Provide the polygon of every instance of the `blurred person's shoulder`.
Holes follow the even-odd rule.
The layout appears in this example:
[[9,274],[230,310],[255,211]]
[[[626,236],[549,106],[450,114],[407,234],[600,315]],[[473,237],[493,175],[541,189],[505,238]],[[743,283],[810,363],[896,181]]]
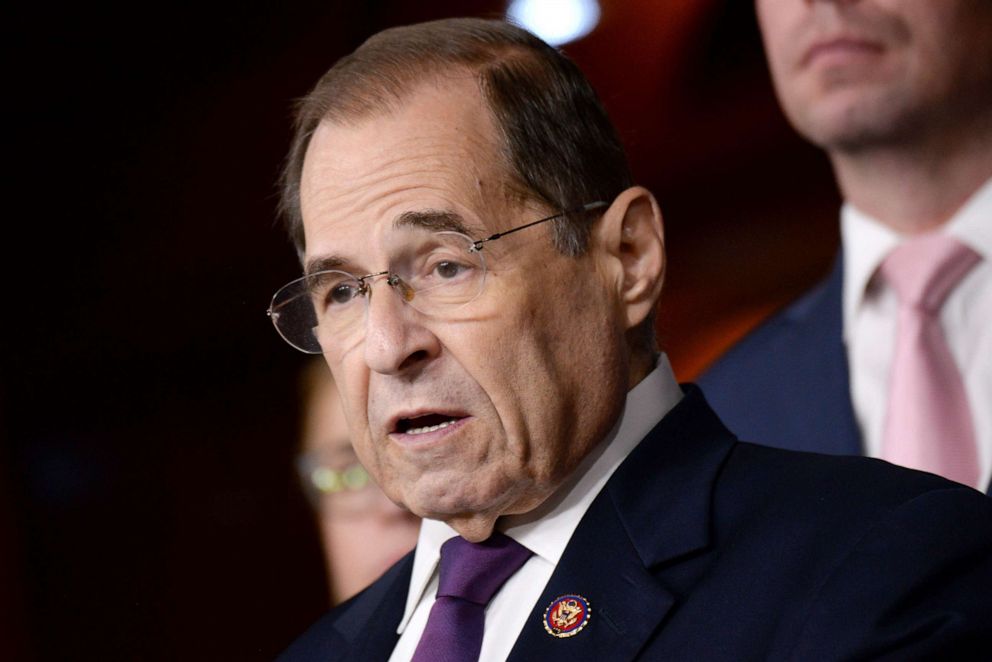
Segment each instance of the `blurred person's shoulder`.
[[404,611],[415,553],[411,551],[382,575],[377,581],[347,601],[331,609],[298,638],[277,658],[278,662],[330,662],[334,660],[367,660],[388,658],[398,638],[396,630]]

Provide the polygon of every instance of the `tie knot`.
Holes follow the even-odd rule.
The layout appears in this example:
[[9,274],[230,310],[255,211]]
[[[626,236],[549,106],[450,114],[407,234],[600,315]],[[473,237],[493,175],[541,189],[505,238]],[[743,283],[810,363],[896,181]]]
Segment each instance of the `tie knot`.
[[451,597],[460,598],[481,605],[486,605],[507,579],[518,570],[531,555],[532,552],[504,534],[495,533],[488,539],[480,543],[472,543],[459,536],[447,540],[442,546],[437,597]]
[[902,305],[918,308],[931,313],[939,310],[948,294],[964,276],[981,258],[975,251],[947,234],[928,234],[907,241],[891,252],[881,265],[881,275],[894,290]]

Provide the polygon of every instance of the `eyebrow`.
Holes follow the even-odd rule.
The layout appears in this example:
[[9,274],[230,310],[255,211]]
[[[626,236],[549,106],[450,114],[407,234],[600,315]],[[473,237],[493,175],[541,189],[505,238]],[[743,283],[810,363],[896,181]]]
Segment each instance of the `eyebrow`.
[[469,231],[463,217],[454,211],[429,209],[418,211],[410,211],[402,213],[394,222],[394,228],[412,227],[425,229],[433,231],[453,231],[468,235]]
[[[437,232],[442,231],[452,231],[467,235],[471,237],[472,233],[461,215],[456,212],[448,210],[429,209],[425,210],[403,212],[393,222],[393,228],[419,228]],[[350,264],[348,260],[338,255],[331,254],[323,256],[316,256],[305,262],[304,275],[310,275],[322,271],[339,269]]]
[[335,255],[329,255],[325,256],[318,256],[310,259],[305,263],[304,274],[308,276],[315,273],[323,271],[338,269],[347,263],[343,258]]

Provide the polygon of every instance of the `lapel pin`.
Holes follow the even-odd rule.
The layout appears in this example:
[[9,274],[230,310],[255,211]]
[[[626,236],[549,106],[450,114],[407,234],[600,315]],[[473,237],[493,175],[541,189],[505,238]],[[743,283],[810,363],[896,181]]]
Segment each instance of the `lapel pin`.
[[553,600],[544,613],[543,624],[546,631],[551,635],[557,638],[566,638],[574,636],[588,624],[591,614],[589,602],[584,597],[573,594],[565,594]]

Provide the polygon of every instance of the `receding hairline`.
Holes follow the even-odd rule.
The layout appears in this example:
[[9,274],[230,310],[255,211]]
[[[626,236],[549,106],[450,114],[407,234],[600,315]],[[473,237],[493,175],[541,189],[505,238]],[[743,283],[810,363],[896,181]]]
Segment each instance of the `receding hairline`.
[[501,44],[489,47],[475,59],[449,60],[435,53],[418,53],[408,61],[380,63],[374,75],[363,77],[362,83],[353,83],[344,88],[346,93],[327,103],[319,119],[312,115],[302,119],[315,129],[322,122],[327,121],[346,126],[379,116],[386,116],[397,111],[404,100],[421,88],[434,85],[440,89],[447,87],[450,81],[461,79],[473,81],[482,101],[486,102],[486,84],[485,73],[487,68],[512,64],[540,63],[538,55],[519,44]]
[[[473,151],[473,160],[480,169],[480,183],[484,178],[492,194],[498,195],[510,206],[533,207],[538,212],[552,209],[521,181],[514,170],[503,132],[485,96],[479,73],[465,67],[449,67],[447,71],[427,72],[411,78],[400,94],[396,95],[397,104],[387,107],[368,108],[368,112],[350,115],[346,119],[334,114],[324,116],[315,126],[309,137],[300,164],[300,175],[297,180],[300,221],[305,226],[302,213],[303,187],[308,178],[303,175],[312,165],[314,139],[321,130],[365,130],[381,122],[388,122],[404,112],[403,101],[422,94],[435,99],[449,94],[455,103],[460,103],[464,91],[461,86],[470,84],[476,95],[478,111],[486,117],[481,125],[475,124],[465,127],[485,144],[486,153],[479,157],[480,152]],[[394,228],[407,227],[419,227],[436,231],[454,231],[477,238],[491,229],[471,222],[454,208],[438,208],[428,206],[401,212],[391,221]],[[305,274],[341,268],[348,261],[338,256],[313,256],[308,259],[304,253],[300,253]],[[493,156],[497,157],[494,162],[487,159]]]
[[[439,81],[465,75],[475,84],[495,131],[493,135],[504,192],[515,202],[529,208],[568,210],[591,200],[611,199],[633,182],[621,143],[589,81],[564,54],[518,26],[498,20],[460,18],[396,27],[377,33],[326,72],[307,95],[297,102],[293,143],[281,175],[282,191],[279,208],[301,259],[306,251],[299,197],[301,166],[313,135],[323,121],[349,125],[372,115],[385,115],[401,107],[410,90],[432,78]],[[555,224],[555,245],[561,253],[575,256],[584,252],[588,236],[588,223],[567,219]]]
[[[509,199],[519,202],[532,201],[537,197],[520,178],[514,167],[505,130],[495,113],[487,93],[486,66],[502,66],[509,60],[528,61],[539,64],[536,54],[517,44],[495,46],[489,57],[473,64],[457,61],[444,60],[437,56],[425,56],[423,69],[395,63],[388,71],[399,73],[394,78],[381,71],[350,93],[348,101],[331,103],[320,117],[300,118],[300,123],[309,127],[301,144],[302,152],[297,163],[296,188],[296,204],[300,205],[301,184],[312,141],[321,126],[328,125],[344,128],[357,128],[369,122],[388,119],[400,113],[404,102],[424,90],[433,88],[439,93],[455,91],[459,82],[472,82],[481,108],[486,117],[494,154],[499,158],[497,165],[502,187]],[[500,53],[512,53],[506,60],[498,61]],[[302,222],[301,210],[297,206],[297,213]]]
[[[473,82],[494,129],[494,134],[503,162],[502,167],[513,180],[515,175],[507,149],[505,132],[493,111],[486,78],[487,70],[514,64],[532,67],[532,75],[539,75],[542,64],[540,56],[528,43],[477,43],[478,48],[470,57],[463,52],[459,58],[426,49],[394,54],[394,58],[380,57],[371,75],[364,71],[337,72],[339,94],[320,103],[313,104],[314,90],[296,103],[296,128],[302,139],[296,147],[302,152],[289,157],[298,187],[306,155],[314,135],[320,126],[326,122],[345,127],[358,125],[366,120],[388,116],[399,111],[404,100],[420,89],[434,83],[440,90],[449,81],[464,76]],[[401,27],[383,31],[372,36],[353,53],[341,59],[324,77],[343,64],[350,70],[350,59],[367,48],[387,38],[392,31],[405,29]],[[324,81],[323,77],[314,88],[319,89]]]

